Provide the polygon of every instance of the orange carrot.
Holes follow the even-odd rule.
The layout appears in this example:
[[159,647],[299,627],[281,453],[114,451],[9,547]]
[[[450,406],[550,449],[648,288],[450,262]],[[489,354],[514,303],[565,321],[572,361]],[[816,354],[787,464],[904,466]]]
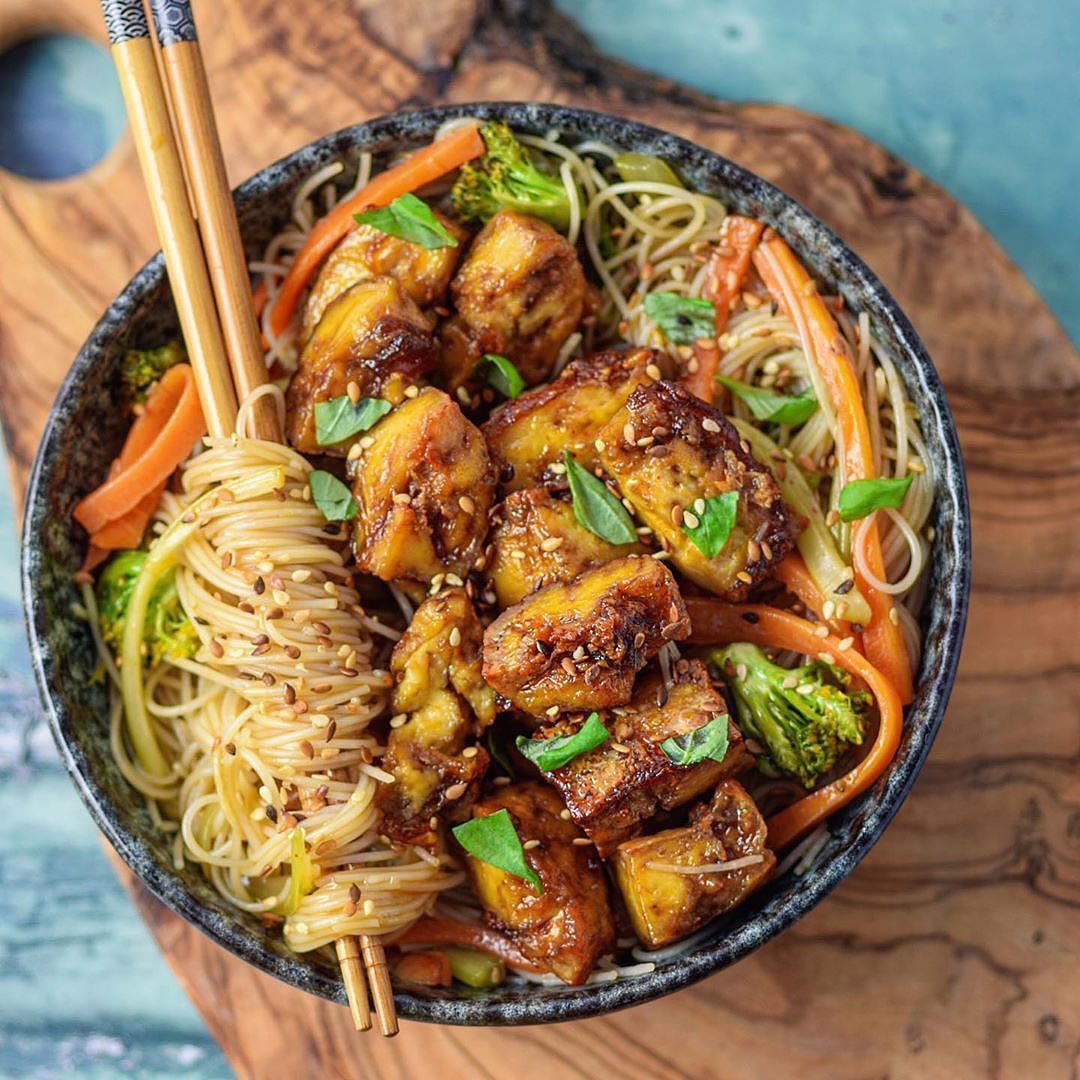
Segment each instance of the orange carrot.
[[826,622],[833,631],[843,637],[851,634],[850,621],[837,618],[824,619],[822,613],[826,600],[812,576],[802,556],[797,551],[793,551],[775,567],[776,578],[809,609]]
[[835,636],[817,637],[813,624],[790,613],[762,605],[732,605],[710,598],[687,596],[685,600],[691,623],[691,643],[715,645],[746,641],[762,647],[792,651],[813,656],[826,652],[839,667],[864,681],[875,696],[879,713],[878,733],[866,756],[844,776],[815,791],[775,814],[767,822],[770,847],[779,849],[797,839],[869,788],[880,776],[896,754],[902,731],[902,704],[891,680],[853,649],[841,650]]
[[114,470],[104,483],[88,495],[75,507],[74,516],[92,536],[135,509],[163,485],[175,469],[190,453],[194,445],[206,430],[192,371],[189,365],[178,364],[168,370],[150,394],[143,413],[136,418]]
[[398,978],[411,983],[428,987],[447,987],[451,985],[452,975],[450,960],[446,953],[432,952],[416,952],[403,955],[394,966],[394,973]]
[[326,256],[354,226],[353,216],[364,209],[385,206],[401,195],[413,192],[486,152],[486,146],[476,126],[458,128],[373,178],[359,193],[339,204],[314,226],[296,257],[274,301],[270,324],[274,334],[279,335],[285,330],[292,318],[304,289]]
[[[809,275],[780,236],[769,229],[753,255],[754,266],[779,305],[796,326],[804,352],[815,363],[825,383],[837,415],[846,482],[876,477],[869,424],[857,375],[842,334]],[[864,629],[863,640],[868,659],[892,682],[904,705],[913,698],[913,677],[910,662],[890,596],[875,589],[856,571],[856,580],[871,609],[871,620]],[[872,514],[852,525],[852,546],[861,548],[870,572],[880,579],[885,575],[876,515]]]
[[[714,304],[717,336],[723,332],[732,310],[741,294],[751,262],[751,258],[764,227],[760,221],[736,215],[729,215],[723,222],[720,246],[714,249],[711,255],[703,295]],[[712,403],[715,391],[715,376],[719,367],[720,353],[715,344],[710,347],[695,343],[693,350],[698,369],[685,377],[684,383],[689,390],[704,401]]]
[[539,973],[543,971],[541,967],[523,957],[510,940],[494,930],[481,924],[466,924],[453,919],[422,917],[394,942],[401,945],[444,946],[460,946],[482,950],[500,958],[516,969]]

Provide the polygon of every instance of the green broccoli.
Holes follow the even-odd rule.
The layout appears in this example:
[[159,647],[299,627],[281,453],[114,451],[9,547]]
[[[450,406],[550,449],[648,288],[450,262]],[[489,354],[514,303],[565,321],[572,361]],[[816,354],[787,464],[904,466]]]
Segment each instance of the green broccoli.
[[[152,593],[146,619],[144,636],[147,658],[152,665],[158,664],[163,658],[190,657],[196,652],[199,642],[197,632],[181,605],[175,581],[175,570],[164,575]],[[135,585],[149,553],[143,550],[129,550],[120,553],[112,559],[99,576],[96,589],[99,622],[103,640],[118,655],[121,649],[128,607]]]
[[126,402],[130,405],[145,401],[150,387],[173,365],[186,360],[186,353],[182,345],[177,341],[170,341],[164,345],[151,349],[129,349],[121,364],[120,377]]
[[742,733],[760,742],[767,750],[757,758],[758,767],[769,776],[784,773],[793,776],[809,788],[834,766],[850,745],[862,745],[864,719],[872,697],[864,691],[849,691],[850,677],[836,666],[818,661],[790,670],[771,663],[757,646],[741,642],[713,652],[712,660],[726,673],[735,675],[729,680]]
[[518,141],[506,123],[494,122],[482,125],[480,130],[488,151],[475,162],[463,166],[450,194],[454,210],[462,219],[486,221],[501,209],[510,209],[542,219],[557,229],[566,231],[570,220],[570,201],[565,186],[559,177],[542,171],[526,147]]

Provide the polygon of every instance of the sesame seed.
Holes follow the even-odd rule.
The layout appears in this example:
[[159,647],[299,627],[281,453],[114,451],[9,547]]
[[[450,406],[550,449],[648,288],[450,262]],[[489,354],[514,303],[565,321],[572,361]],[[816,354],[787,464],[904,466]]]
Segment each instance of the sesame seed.
[[823,624],[816,626],[813,632],[816,637],[824,638],[829,636],[829,629],[826,625]]
[[401,505],[411,505],[412,498],[407,492],[398,492],[393,495],[393,503]]
[[357,909],[357,902],[351,899],[343,905],[342,912],[344,916],[348,918],[354,916]]
[[798,678],[794,675],[790,675],[785,678],[781,684],[783,689],[794,689],[798,684]]
[[655,441],[655,437],[651,435],[647,435],[637,440],[636,444],[640,449],[651,445]]
[[212,655],[217,658],[221,658],[224,654],[224,647],[215,639],[211,639],[208,646]]
[[651,363],[646,365],[645,372],[649,377],[655,381],[660,381],[662,378],[662,373],[658,365]]
[[710,417],[706,417],[702,422],[702,428],[706,431],[713,433],[719,433],[721,429],[718,423]]
[[355,462],[362,455],[363,449],[359,442],[357,442],[350,446],[346,456],[348,462]]
[[744,571],[740,571],[735,574],[737,579],[745,584],[753,584],[753,579],[750,574],[749,574]]
[[560,476],[566,473],[566,467],[564,463],[560,462],[552,462],[548,467],[549,471],[556,476]]
[[564,541],[564,537],[549,537],[540,542],[541,551],[550,552],[555,551],[563,545]]
[[610,745],[611,749],[622,755],[626,755],[630,753],[630,748],[623,743],[619,742],[611,742]]
[[685,527],[693,529],[699,527],[700,522],[697,516],[690,511],[684,510],[682,513],[682,523]]
[[562,820],[567,821],[571,820],[571,814],[569,809],[565,808],[561,810],[559,815]]
[[704,498],[697,498],[693,505],[694,511],[699,515],[704,515],[706,508],[706,504]]
[[840,640],[837,647],[839,651],[845,651],[851,648],[854,643],[854,636],[849,636]]
[[398,714],[392,717],[389,723],[389,726],[394,729],[399,728],[405,724],[408,718],[406,714],[402,713],[403,714]]
[[569,676],[573,677],[577,675],[577,670],[572,657],[566,656],[568,657],[563,657],[560,663],[563,669]]
[[478,748],[475,746],[470,746],[462,749],[462,757],[469,759],[478,755]]
[[750,562],[756,562],[760,559],[762,551],[758,542],[751,538],[747,543],[747,560]]
[[899,614],[895,606],[889,608],[888,614],[889,620],[894,626],[899,624]]
[[301,655],[301,651],[296,645],[286,645],[284,648],[285,653],[293,660],[298,660]]
[[540,840],[536,839],[530,839],[522,842],[522,849],[526,851],[535,849],[540,846]]
[[358,403],[361,397],[361,392],[359,384],[355,380],[350,380],[347,385],[346,390],[348,396],[353,405]]
[[908,468],[909,472],[919,474],[925,473],[926,469],[921,460],[917,459],[913,459],[908,462]]
[[576,837],[570,842],[575,846],[591,846],[594,842],[587,837]]
[[814,692],[814,686],[811,684],[802,684],[795,687],[797,693],[801,695],[808,696]]
[[416,398],[419,394],[419,388],[414,385],[407,386],[403,393],[406,398]]
[[836,608],[835,602],[831,600],[826,600],[823,604],[821,614],[825,620],[831,620],[835,614]]
[[253,591],[258,595],[265,593],[266,585],[264,579],[260,576],[255,579],[253,586]]
[[833,590],[834,594],[843,595],[851,591],[854,586],[854,580],[852,577],[848,577],[845,581],[842,582]]
[[460,629],[456,626],[452,627],[448,636],[449,645],[453,648],[458,647],[461,643],[462,638]]
[[304,756],[310,760],[314,758],[314,749],[310,741],[306,740],[301,740],[298,744],[298,748]]
[[761,540],[761,546],[762,552],[767,561],[771,561],[773,557],[773,554],[771,546],[766,540]]
[[672,521],[677,527],[682,525],[684,520],[684,513],[683,509],[680,505],[676,504],[671,508],[671,517]]
[[580,661],[585,659],[587,654],[583,645],[578,645],[571,656],[576,661]]
[[554,717],[559,714],[559,707],[556,705],[552,705],[545,711],[547,716]]
[[458,782],[447,788],[445,792],[445,798],[449,801],[454,801],[461,798],[467,791],[468,785],[463,782]]
[[602,440],[598,439],[594,441],[594,446],[598,453],[603,453],[606,448],[605,444]]
[[360,439],[358,445],[364,450],[370,449],[375,443],[375,437],[367,435]]
[[632,446],[636,441],[636,433],[632,423],[627,422],[624,426],[623,431],[623,436],[626,443]]
[[459,497],[458,502],[459,507],[463,513],[472,514],[476,512],[476,505],[474,500],[466,494]]

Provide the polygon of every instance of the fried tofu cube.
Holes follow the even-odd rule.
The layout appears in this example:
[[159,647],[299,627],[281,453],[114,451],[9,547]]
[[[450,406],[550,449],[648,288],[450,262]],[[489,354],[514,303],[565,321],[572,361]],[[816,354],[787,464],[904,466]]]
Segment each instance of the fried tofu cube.
[[481,654],[484,629],[464,588],[452,586],[424,600],[416,610],[407,629],[395,646],[390,661],[390,670],[396,679],[391,704],[395,713],[409,713],[419,708],[437,691],[451,689],[463,698],[475,715],[477,731],[493,723],[496,711],[495,693],[483,680]]
[[[755,461],[723,414],[675,383],[661,382],[636,389],[599,435],[604,447],[598,458],[642,519],[669,546],[673,564],[695,584],[733,602],[745,599],[752,586],[772,575],[773,569],[792,549],[798,529],[770,472]],[[680,522],[700,512],[701,502],[732,491],[739,493],[736,519],[722,550],[712,559],[697,547]],[[652,435],[654,440],[646,447],[638,445],[639,438]]]
[[[680,662],[672,683],[668,688],[659,672],[643,675],[628,705],[602,717],[613,739],[547,775],[562,795],[573,821],[588,834],[604,858],[621,842],[639,833],[647,820],[660,810],[671,810],[714,788],[718,781],[752,766],[753,761],[736,726],[729,722],[729,746],[723,762],[708,760],[687,766],[676,765],[660,748],[664,740],[686,734],[728,713],[724,699],[713,686],[703,663],[696,660]],[[586,718],[578,715],[545,727],[536,737],[546,738],[572,734]]]
[[592,847],[573,844],[581,834],[571,823],[559,817],[563,806],[554,791],[544,784],[532,782],[501,787],[474,807],[474,817],[483,817],[507,809],[523,844],[536,839],[540,844],[524,852],[528,864],[541,878],[543,892],[537,893],[529,882],[469,855],[466,861],[474,891],[485,910],[485,921],[512,940],[521,954],[573,986],[583,983],[601,957],[615,950],[615,932],[607,881],[600,858]]
[[457,241],[459,245],[428,249],[415,243],[394,237],[370,225],[357,225],[337,245],[324,262],[305,303],[300,332],[300,342],[307,342],[328,306],[340,295],[359,282],[376,277],[389,277],[397,281],[411,300],[422,308],[443,301],[468,235],[467,229],[435,209],[435,217]]
[[504,209],[493,216],[473,241],[450,287],[457,315],[441,332],[443,380],[453,389],[463,381],[486,352],[508,356],[530,386],[548,378],[562,346],[582,318],[586,299],[586,278],[574,247],[560,234],[542,220]]
[[653,558],[629,556],[586,571],[571,582],[552,584],[505,611],[484,631],[483,674],[488,683],[515,706],[537,716],[552,711],[587,711],[627,704],[636,675],[667,641],[681,640],[689,633],[689,622],[681,594],[669,570]]
[[[720,914],[734,907],[769,877],[777,860],[766,846],[766,824],[752,799],[736,781],[729,779],[720,784],[710,802],[694,810],[689,825],[621,843],[610,862],[637,937],[649,948],[663,947],[689,935]],[[724,863],[737,863],[731,869],[722,867]]]
[[376,804],[382,813],[381,831],[397,842],[415,844],[434,850],[438,847],[441,822],[466,820],[489,764],[489,757],[482,747],[470,745],[475,723],[460,698],[451,689],[432,690],[402,726],[390,729],[386,750],[379,764],[395,778],[393,784],[379,784],[376,795]]
[[500,607],[505,608],[517,603],[536,590],[553,583],[570,581],[589,568],[645,550],[640,543],[613,545],[581,526],[576,519],[572,504],[543,488],[532,488],[513,492],[493,512],[493,527],[489,537],[490,557],[487,570]]
[[482,550],[494,497],[495,475],[481,434],[444,392],[427,387],[383,418],[367,433],[372,442],[350,465],[351,487],[359,509],[353,521],[353,541],[358,569],[387,581],[404,578],[427,583],[437,574],[452,572],[463,578]]
[[436,348],[427,318],[394,279],[385,277],[361,281],[336,298],[328,307],[302,351],[286,397],[287,434],[291,443],[302,452],[345,454],[350,443],[321,447],[316,438],[315,405],[347,394],[350,382],[356,384],[362,397],[382,397],[396,405],[403,400],[406,387],[420,382],[436,361]]
[[623,350],[606,350],[572,361],[555,380],[503,404],[481,427],[505,490],[516,490],[546,483],[565,484],[561,471],[550,472],[552,464],[561,468],[564,451],[570,451],[581,465],[591,471],[598,462],[596,442],[602,430],[636,387],[648,384],[670,365],[666,356],[646,347]]

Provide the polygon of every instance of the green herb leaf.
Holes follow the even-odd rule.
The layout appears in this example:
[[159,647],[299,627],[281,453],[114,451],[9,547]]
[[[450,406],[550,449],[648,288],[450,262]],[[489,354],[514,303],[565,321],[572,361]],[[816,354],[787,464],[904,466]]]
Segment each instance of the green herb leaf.
[[380,398],[363,398],[354,404],[347,394],[327,401],[316,403],[314,411],[316,424],[316,441],[321,446],[328,446],[340,443],[358,433],[368,430],[393,408],[389,402]]
[[673,293],[656,292],[646,296],[644,305],[646,313],[656,323],[671,342],[678,344],[690,344],[699,339],[716,337],[716,317],[714,305],[707,300],[684,297]]
[[386,207],[364,211],[353,216],[359,224],[367,224],[393,237],[417,244],[426,249],[435,249],[458,246],[458,241],[438,220],[429,206],[415,195],[408,193],[395,199]]
[[746,403],[754,417],[760,420],[795,426],[804,422],[817,410],[817,400],[811,388],[796,396],[787,396],[754,386],[738,380],[723,376],[716,376],[716,381],[728,389]]
[[452,832],[460,845],[470,854],[481,861],[528,881],[538,893],[543,893],[543,888],[540,876],[527,864],[520,839],[507,810],[503,808],[492,814],[482,817],[476,817],[453,828]]
[[870,480],[858,480],[847,483],[841,491],[838,508],[841,520],[848,522],[866,517],[876,509],[887,507],[895,508],[900,506],[915,476],[910,473],[903,477],[897,478],[882,478]]
[[544,772],[552,772],[564,766],[577,757],[598,747],[608,740],[609,734],[597,712],[592,712],[578,731],[571,735],[544,739],[528,739],[523,736],[517,736],[516,746],[522,754]]
[[313,500],[326,519],[331,522],[352,520],[358,511],[358,505],[347,487],[331,473],[320,470],[313,470],[308,478]]
[[668,759],[680,766],[690,766],[706,760],[723,761],[728,749],[728,717],[724,715],[714,715],[713,719],[702,726],[681,736],[668,738],[661,743],[661,749]]
[[497,354],[487,353],[476,366],[476,371],[482,371],[488,384],[505,397],[512,399],[517,398],[525,388],[525,381],[513,363],[507,357]]
[[602,481],[579,464],[567,450],[564,457],[576,520],[586,529],[612,544],[627,544],[637,540],[637,534],[632,519],[619,499],[614,496]]
[[517,772],[507,750],[503,732],[498,731],[497,727],[493,727],[488,730],[487,741],[488,749],[491,755],[502,767],[512,779],[516,779]]
[[[694,545],[709,559],[715,558],[725,546],[735,523],[738,505],[738,492],[731,491],[705,500],[704,510],[699,513],[695,507],[684,508],[683,531],[687,534]],[[686,520],[686,514],[693,514],[699,524],[695,526],[689,525]]]

